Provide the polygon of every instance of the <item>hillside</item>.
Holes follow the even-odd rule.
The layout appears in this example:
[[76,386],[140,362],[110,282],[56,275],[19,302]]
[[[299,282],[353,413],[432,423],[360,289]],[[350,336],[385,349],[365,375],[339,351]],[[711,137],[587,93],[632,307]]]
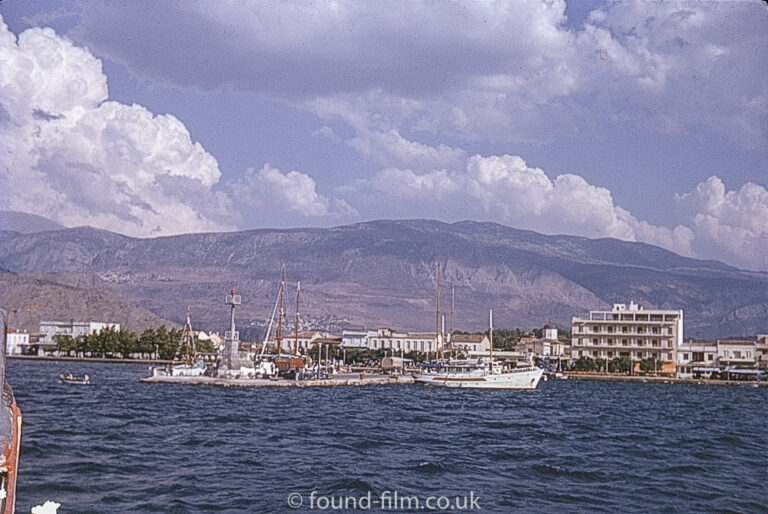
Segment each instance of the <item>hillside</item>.
[[384,324],[403,330],[429,330],[434,328],[436,261],[443,263],[442,311],[449,312],[451,286],[455,286],[455,328],[477,330],[485,327],[488,308],[493,308],[497,326],[533,328],[551,321],[568,328],[572,315],[583,315],[590,309],[607,307],[612,303],[633,300],[649,307],[684,308],[687,335],[713,337],[753,334],[768,331],[768,274],[744,271],[717,262],[691,259],[646,244],[568,236],[549,236],[490,223],[463,222],[452,224],[420,220],[370,222],[327,229],[258,230],[232,233],[194,234],[140,240],[86,227],[34,234],[2,233],[7,242],[0,249],[0,267],[23,274],[45,273],[50,280],[100,287],[134,302],[165,318],[181,321],[188,304],[202,327],[223,330],[228,316],[223,296],[234,286],[243,296],[243,306],[238,312],[244,333],[256,335],[272,309],[282,262],[287,265],[289,283],[287,311],[293,313],[296,280],[302,281],[302,316],[312,327],[337,329],[346,326],[374,328]]
[[148,327],[156,327],[162,325],[171,326],[175,324],[158,316],[151,312],[132,303],[94,289],[77,287],[23,275],[19,275],[0,271],[0,305],[8,310],[10,327],[37,332],[40,320],[94,320],[115,322],[120,323],[123,328],[139,332]]

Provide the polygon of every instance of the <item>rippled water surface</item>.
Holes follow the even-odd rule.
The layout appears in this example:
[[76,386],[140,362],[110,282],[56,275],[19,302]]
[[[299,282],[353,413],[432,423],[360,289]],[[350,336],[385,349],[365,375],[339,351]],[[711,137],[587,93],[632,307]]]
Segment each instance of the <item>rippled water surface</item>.
[[[471,496],[485,512],[669,511],[710,511],[767,512],[768,504],[768,388],[564,381],[542,382],[535,392],[445,390],[414,385],[322,388],[240,389],[138,383],[148,368],[139,365],[9,361],[7,374],[24,415],[17,512],[25,512],[48,499],[62,503],[61,512],[285,512],[290,493],[301,495],[301,512],[310,511],[310,496],[381,498],[385,491],[422,498]],[[59,373],[91,374],[93,385],[86,387],[60,384]],[[387,510],[392,504],[372,504],[370,511]]]

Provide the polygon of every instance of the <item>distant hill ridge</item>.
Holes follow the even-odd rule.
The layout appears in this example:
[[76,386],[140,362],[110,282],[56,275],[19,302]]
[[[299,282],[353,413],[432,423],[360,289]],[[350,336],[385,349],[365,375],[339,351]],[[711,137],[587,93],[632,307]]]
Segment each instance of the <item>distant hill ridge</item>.
[[687,258],[651,245],[614,240],[539,234],[493,223],[463,222],[450,224],[428,220],[383,220],[329,228],[265,229],[226,233],[191,234],[142,240],[86,227],[31,234],[7,234],[0,252],[0,267],[19,273],[96,275],[99,285],[168,319],[181,321],[187,304],[195,308],[194,316],[211,328],[224,328],[226,316],[223,295],[233,286],[243,294],[242,315],[246,324],[263,322],[271,310],[281,263],[287,264],[290,282],[302,281],[303,318],[336,326],[351,325],[375,328],[380,324],[414,330],[434,330],[436,261],[443,263],[443,310],[448,314],[451,285],[456,291],[455,328],[482,330],[490,307],[499,326],[528,328],[541,326],[550,320],[567,329],[571,316],[632,299],[649,307],[683,308],[688,336],[748,335],[768,331],[768,273],[744,271],[718,262]]
[[46,218],[31,214],[14,211],[0,211],[0,231],[10,231],[22,233],[33,233],[47,231],[59,230],[65,227]]

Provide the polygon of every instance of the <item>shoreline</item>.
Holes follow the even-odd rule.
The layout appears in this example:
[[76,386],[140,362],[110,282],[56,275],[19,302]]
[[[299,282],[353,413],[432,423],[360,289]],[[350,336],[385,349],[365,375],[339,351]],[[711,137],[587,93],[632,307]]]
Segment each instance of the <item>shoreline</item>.
[[50,361],[92,362],[105,363],[138,364],[149,364],[162,365],[178,363],[178,361],[174,361],[154,359],[134,359],[112,358],[99,358],[83,357],[61,356],[44,356],[22,355],[8,355],[7,359]]
[[681,384],[704,385],[727,386],[749,386],[768,387],[768,381],[751,381],[708,379],[685,378],[663,377],[643,376],[601,375],[581,373],[569,373],[567,372],[563,374],[570,380],[601,381],[634,382],[647,383],[668,383]]

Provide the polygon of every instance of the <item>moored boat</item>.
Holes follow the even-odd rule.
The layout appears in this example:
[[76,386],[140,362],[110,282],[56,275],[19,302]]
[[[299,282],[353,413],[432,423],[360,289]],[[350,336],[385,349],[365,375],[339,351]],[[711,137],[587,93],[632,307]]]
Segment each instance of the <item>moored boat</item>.
[[451,360],[423,365],[421,372],[411,374],[415,381],[422,384],[456,388],[489,389],[532,390],[536,388],[543,375],[543,369],[533,366],[512,367],[500,362],[494,361],[493,356],[492,310],[489,316],[490,351],[489,360],[479,359],[475,361],[464,360],[460,361]]
[[2,318],[2,348],[0,352],[0,386],[2,390],[0,394],[0,442],[2,446],[2,455],[0,455],[0,514],[12,514],[15,510],[15,500],[22,421],[21,411],[17,405],[13,392],[6,380],[6,351],[7,329],[7,313],[0,308],[0,314]]

